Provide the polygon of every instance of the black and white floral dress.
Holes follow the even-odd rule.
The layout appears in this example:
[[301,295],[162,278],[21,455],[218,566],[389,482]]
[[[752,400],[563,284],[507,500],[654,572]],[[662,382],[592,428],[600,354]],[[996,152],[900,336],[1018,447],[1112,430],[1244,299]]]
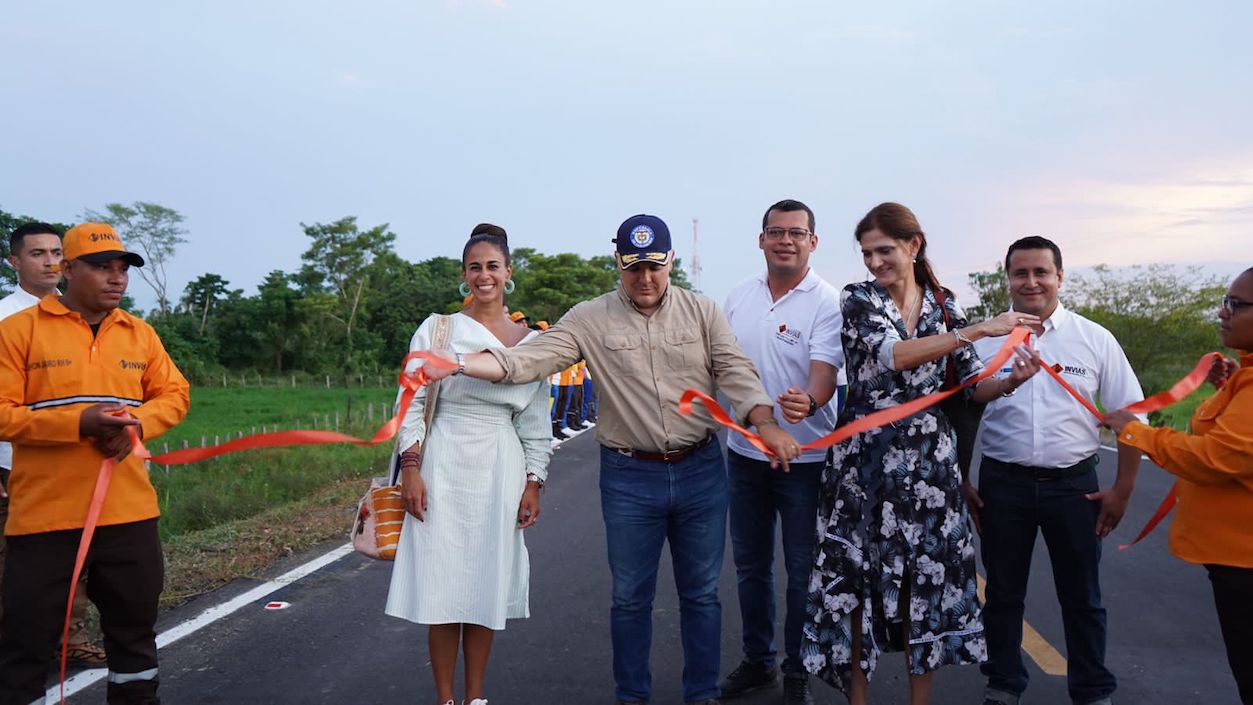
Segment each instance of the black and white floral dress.
[[[848,694],[852,675],[852,613],[861,607],[861,666],[869,678],[881,652],[907,650],[909,673],[921,675],[948,664],[968,664],[986,661],[986,648],[977,594],[973,537],[961,490],[954,432],[937,406],[895,423],[854,436],[833,448],[833,462],[825,469],[817,525],[817,541],[801,655],[807,669]],[[900,314],[885,289],[873,281],[850,284],[842,291],[843,333],[849,388],[841,424],[940,390],[944,381],[947,357],[908,370],[894,371],[881,362],[881,350],[895,341],[946,332],[944,317],[930,288],[926,290],[916,332],[910,337]],[[983,366],[970,345],[951,353],[961,380],[978,373]],[[965,327],[965,315],[950,294],[946,304],[954,327]],[[902,589],[909,589],[908,616],[900,613]],[[909,644],[903,644],[903,621],[909,624]]]

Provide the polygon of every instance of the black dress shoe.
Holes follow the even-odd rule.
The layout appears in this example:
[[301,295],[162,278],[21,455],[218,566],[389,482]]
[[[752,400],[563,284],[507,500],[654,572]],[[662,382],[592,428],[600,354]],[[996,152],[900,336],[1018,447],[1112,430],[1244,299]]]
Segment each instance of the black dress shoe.
[[788,705],[811,705],[815,703],[810,687],[808,673],[785,673],[783,677],[783,704]]
[[733,698],[757,691],[773,685],[777,681],[778,671],[773,667],[768,667],[763,664],[744,661],[719,684],[722,698]]

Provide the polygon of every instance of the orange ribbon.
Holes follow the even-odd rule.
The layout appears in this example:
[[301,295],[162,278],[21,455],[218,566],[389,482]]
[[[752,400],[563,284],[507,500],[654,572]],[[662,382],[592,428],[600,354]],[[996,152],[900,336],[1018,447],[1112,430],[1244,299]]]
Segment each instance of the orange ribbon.
[[[1215,359],[1221,359],[1221,354],[1214,352],[1202,356],[1191,372],[1177,382],[1169,389],[1126,407],[1126,411],[1135,414],[1145,414],[1156,411],[1178,402],[1192,393],[1203,384]],[[1130,543],[1118,545],[1119,550],[1125,550],[1138,543],[1150,534],[1170,512],[1177,502],[1177,484],[1176,482],[1140,532]],[[1077,400],[1094,416],[1104,422],[1105,416],[1063,379],[1056,366],[1045,366],[1043,370],[1051,376],[1073,397]]]
[[[1203,355],[1191,372],[1167,390],[1154,395],[1126,408],[1133,413],[1147,413],[1159,410],[1175,403],[1190,395],[1203,384],[1213,364],[1222,359],[1221,354],[1214,352]],[[1129,543],[1120,545],[1118,550],[1125,550],[1138,543],[1151,533],[1170,512],[1177,502],[1178,483],[1176,482],[1136,538]]]
[[[986,365],[984,371],[955,388],[935,393],[859,418],[812,442],[801,446],[802,451],[828,448],[857,434],[889,424],[915,414],[939,402],[960,390],[978,383],[994,374],[1013,354],[1013,348],[1026,340],[1029,333],[1026,328],[1016,328]],[[1162,409],[1187,397],[1204,383],[1210,368],[1216,358],[1221,359],[1221,355],[1215,352],[1204,355],[1191,372],[1167,390],[1126,407],[1126,411],[1136,414],[1144,414]],[[722,407],[711,396],[688,388],[680,399],[679,412],[684,415],[692,415],[692,400],[700,400],[715,421],[741,434],[755,447],[771,457],[776,455],[758,435],[736,424]],[[1177,501],[1177,487],[1173,487],[1142,531],[1131,543],[1118,546],[1121,551],[1137,543],[1153,531],[1171,510]],[[1100,422],[1106,417],[1062,377],[1058,367],[1045,364],[1041,367]]]
[[[454,370],[455,364],[428,352],[418,351],[407,354],[402,363],[397,383],[404,389],[394,416],[382,425],[371,439],[365,440],[334,432],[324,431],[284,431],[252,435],[210,447],[178,450],[156,456],[150,454],[133,426],[124,428],[131,441],[131,454],[156,463],[170,465],[191,463],[243,450],[282,446],[348,443],[365,446],[381,444],[395,437],[418,390],[429,381],[422,366],[411,373],[405,371],[410,362],[421,359],[438,367]],[[60,703],[64,705],[65,699],[64,688],[67,663],[67,646],[73,601],[99,517],[118,459],[106,458],[101,465],[78,547],[68,595],[60,658]],[[119,416],[130,418],[130,414],[123,410]]]
[[[1028,329],[1020,327],[1013,330],[982,372],[951,389],[938,392],[864,416],[849,423],[820,438],[801,446],[802,451],[828,448],[860,433],[887,425],[913,415],[968,387],[972,386],[994,375],[998,369],[1014,355],[1014,347],[1025,342],[1031,333]],[[690,416],[693,412],[691,401],[700,400],[714,419],[723,425],[742,434],[755,447],[770,456],[776,455],[758,435],[747,430],[734,423],[725,410],[711,396],[689,388],[682,396],[679,405],[679,414]]]

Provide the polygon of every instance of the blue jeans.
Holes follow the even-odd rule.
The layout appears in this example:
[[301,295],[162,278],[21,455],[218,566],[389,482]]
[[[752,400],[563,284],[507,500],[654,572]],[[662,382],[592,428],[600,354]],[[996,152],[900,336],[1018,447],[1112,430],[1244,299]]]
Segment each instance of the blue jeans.
[[602,446],[600,485],[610,567],[613,578],[611,624],[616,698],[627,701],[647,701],[651,694],[650,652],[652,632],[652,609],[663,542],[669,541],[680,606],[681,637],[684,655],[683,684],[685,702],[718,697],[721,615],[718,586],[725,544],[728,485],[725,465],[717,438],[678,463],[638,460]]
[[980,465],[979,491],[983,501],[981,551],[987,577],[986,599],[983,614],[989,660],[980,667],[992,689],[1020,696],[1029,683],[1021,652],[1024,603],[1036,533],[1043,535],[1051,561],[1057,597],[1061,607],[1067,654],[1069,695],[1074,703],[1083,704],[1109,697],[1117,687],[1116,677],[1104,666],[1106,639],[1106,612],[1102,605],[1099,578],[1101,542],[1094,532],[1100,506],[1083,495],[1099,491],[1094,459],[1079,475],[1057,479],[1039,480],[1017,466],[1001,463],[985,456]]
[[742,620],[745,660],[771,667],[775,665],[774,627],[775,619],[774,558],[776,514],[780,525],[787,581],[783,645],[786,657],[782,665],[784,672],[804,672],[799,650],[806,613],[806,602],[816,536],[815,529],[824,462],[792,463],[788,473],[770,467],[768,462],[745,457],[732,450],[727,455],[731,485],[730,526],[733,555],[737,571],[737,589]]

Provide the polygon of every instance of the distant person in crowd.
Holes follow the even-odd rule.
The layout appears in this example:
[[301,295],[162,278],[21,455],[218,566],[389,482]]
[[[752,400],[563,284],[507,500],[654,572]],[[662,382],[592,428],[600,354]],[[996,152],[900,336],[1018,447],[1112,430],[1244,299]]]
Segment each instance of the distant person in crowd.
[[[804,445],[833,431],[837,414],[832,402],[843,361],[839,292],[809,266],[810,255],[818,246],[813,211],[798,200],[783,200],[767,208],[757,242],[765,257],[765,271],[742,282],[728,295],[724,310],[737,339],[758,370],[767,393],[776,400],[776,418]],[[776,524],[780,528],[786,575],[786,609],[783,632],[783,703],[805,704],[814,702],[800,652],[815,538],[814,526],[827,450],[805,451],[785,474],[771,469],[768,457],[736,433],[728,439],[727,460],[731,486],[730,529],[742,626],[743,662],[720,683],[723,698],[737,697],[772,685],[778,680],[774,634],[775,612],[774,560]]]
[[596,399],[595,385],[593,381],[593,376],[590,370],[585,363],[582,363],[583,379],[582,414],[582,420],[585,426],[594,426],[597,420]]
[[[669,283],[674,258],[668,226],[656,216],[635,215],[623,222],[617,231],[615,256],[622,278],[616,290],[575,306],[543,335],[514,348],[456,355],[458,371],[472,377],[515,384],[535,381],[585,358],[594,372],[602,405],[596,434],[602,446],[600,486],[613,588],[610,620],[617,702],[646,703],[652,694],[650,660],[653,603],[662,544],[670,542],[679,601],[684,660],[682,697],[688,705],[717,703],[721,624],[718,581],[725,544],[728,481],[714,422],[704,413],[681,417],[677,404],[685,388],[712,394],[716,386],[730,399],[741,424],[754,426],[784,467],[799,455],[799,444],[777,425],[772,406],[749,359],[740,350],[734,334],[713,300]],[[443,376],[449,372],[428,364],[427,374]]]
[[[818,521],[818,533],[802,656],[807,669],[841,689],[854,705],[867,703],[867,681],[883,651],[905,651],[912,705],[929,703],[935,670],[944,665],[982,663],[986,648],[976,588],[973,538],[962,496],[954,433],[945,415],[935,406],[896,422],[852,437],[833,448],[832,464],[824,474]],[[872,280],[847,285],[841,294],[842,338],[849,382],[848,398],[839,425],[941,390],[950,361],[962,381],[980,373],[982,366],[970,343],[977,339],[1008,334],[1015,326],[1039,323],[1036,315],[1011,312],[971,326],[951,292],[941,287],[927,258],[927,239],[914,214],[901,204],[885,203],[873,208],[856,226],[855,235]],[[1038,359],[1021,345],[1010,377],[981,381],[972,395],[983,402],[1014,389],[1038,370]]]
[[[61,235],[53,225],[31,221],[18,227],[10,234],[8,261],[18,275],[18,286],[13,292],[0,300],[0,320],[33,306],[46,296],[59,293],[56,287],[61,278],[59,265],[62,258]],[[66,644],[68,662],[87,667],[105,666],[106,661],[104,649],[88,639],[86,627],[86,613],[89,602],[85,575],[77,587],[73,608],[70,631]],[[2,582],[5,547],[3,532],[8,514],[8,501],[7,488],[12,465],[12,449],[9,443],[0,441],[0,582]]]
[[[66,281],[64,296],[47,295],[35,305],[0,321],[0,435],[14,443],[0,629],[0,705],[24,705],[43,698],[50,660],[61,630],[77,548],[102,461],[111,457],[118,460],[85,565],[91,599],[99,609],[108,665],[107,702],[150,705],[159,702],[155,626],[164,573],[157,498],[143,461],[131,454],[130,428],[149,442],[181,421],[189,407],[189,387],[148,323],[117,308],[127,289],[130,268],[144,266],[143,257],[127,251],[109,224],[84,223],[66,232],[60,269]],[[56,239],[43,240],[50,249]]]
[[580,431],[589,428],[583,415],[584,409],[584,387],[586,367],[586,363],[581,360],[570,368],[572,372],[569,395],[566,411],[565,426],[573,431]]
[[574,386],[574,382],[577,371],[575,364],[554,373],[556,393],[551,416],[553,437],[560,440],[575,436],[575,429],[571,428],[568,422]]
[[[465,703],[485,705],[484,680],[495,631],[505,629],[507,619],[529,618],[529,560],[522,531],[534,525],[540,513],[540,495],[551,453],[547,416],[548,388],[539,383],[496,385],[464,377],[443,381],[430,429],[424,427],[425,392],[420,390],[408,411],[399,438],[402,493],[407,507],[385,611],[390,615],[428,626],[428,645],[438,702],[454,703],[454,677],[459,649],[464,655]],[[458,353],[512,347],[539,334],[513,322],[501,307],[505,294],[513,289],[510,253],[504,229],[484,223],[476,227],[463,250],[463,284],[473,298],[469,306],[451,317],[450,349]],[[431,316],[419,326],[411,342],[410,350],[430,350],[437,320]]]
[[[1068,691],[1074,705],[1108,705],[1118,682],[1105,665],[1107,623],[1098,574],[1103,539],[1118,525],[1130,499],[1142,454],[1129,447],[1119,447],[1116,478],[1111,486],[1102,491],[1098,473],[1099,430],[1090,413],[1052,379],[1026,381],[989,403],[982,418],[978,490],[967,477],[963,488],[981,538],[981,553],[987,577],[983,617],[989,657],[981,668],[988,679],[984,705],[1016,705],[1029,682],[1021,650],[1024,604],[1036,536],[1041,533],[1048,549],[1066,642]],[[1033,236],[1013,242],[1006,253],[1005,268],[1013,311],[1038,317],[1032,325],[1035,352],[1050,364],[1061,364],[1061,376],[1089,401],[1115,410],[1144,399],[1137,378],[1115,337],[1103,327],[1064,307],[1057,298],[1064,279],[1060,247],[1046,238]],[[990,336],[975,343],[975,352],[986,362],[1002,346],[1003,338]],[[1006,381],[1015,370],[1008,363],[997,376]]]
[[532,327],[529,319],[525,313],[521,311],[515,311],[509,314],[509,320],[520,326],[529,330]]
[[1127,411],[1117,410],[1106,415],[1105,423],[1118,434],[1119,445],[1145,452],[1156,465],[1177,476],[1178,511],[1170,530],[1170,551],[1180,559],[1205,566],[1210,577],[1219,622],[1229,662],[1243,704],[1253,705],[1253,520],[1253,403],[1253,267],[1236,277],[1223,298],[1218,314],[1222,344],[1240,352],[1239,363],[1227,359],[1216,364],[1210,378],[1222,386],[1219,392],[1201,404],[1192,416],[1190,433],[1148,426]]

